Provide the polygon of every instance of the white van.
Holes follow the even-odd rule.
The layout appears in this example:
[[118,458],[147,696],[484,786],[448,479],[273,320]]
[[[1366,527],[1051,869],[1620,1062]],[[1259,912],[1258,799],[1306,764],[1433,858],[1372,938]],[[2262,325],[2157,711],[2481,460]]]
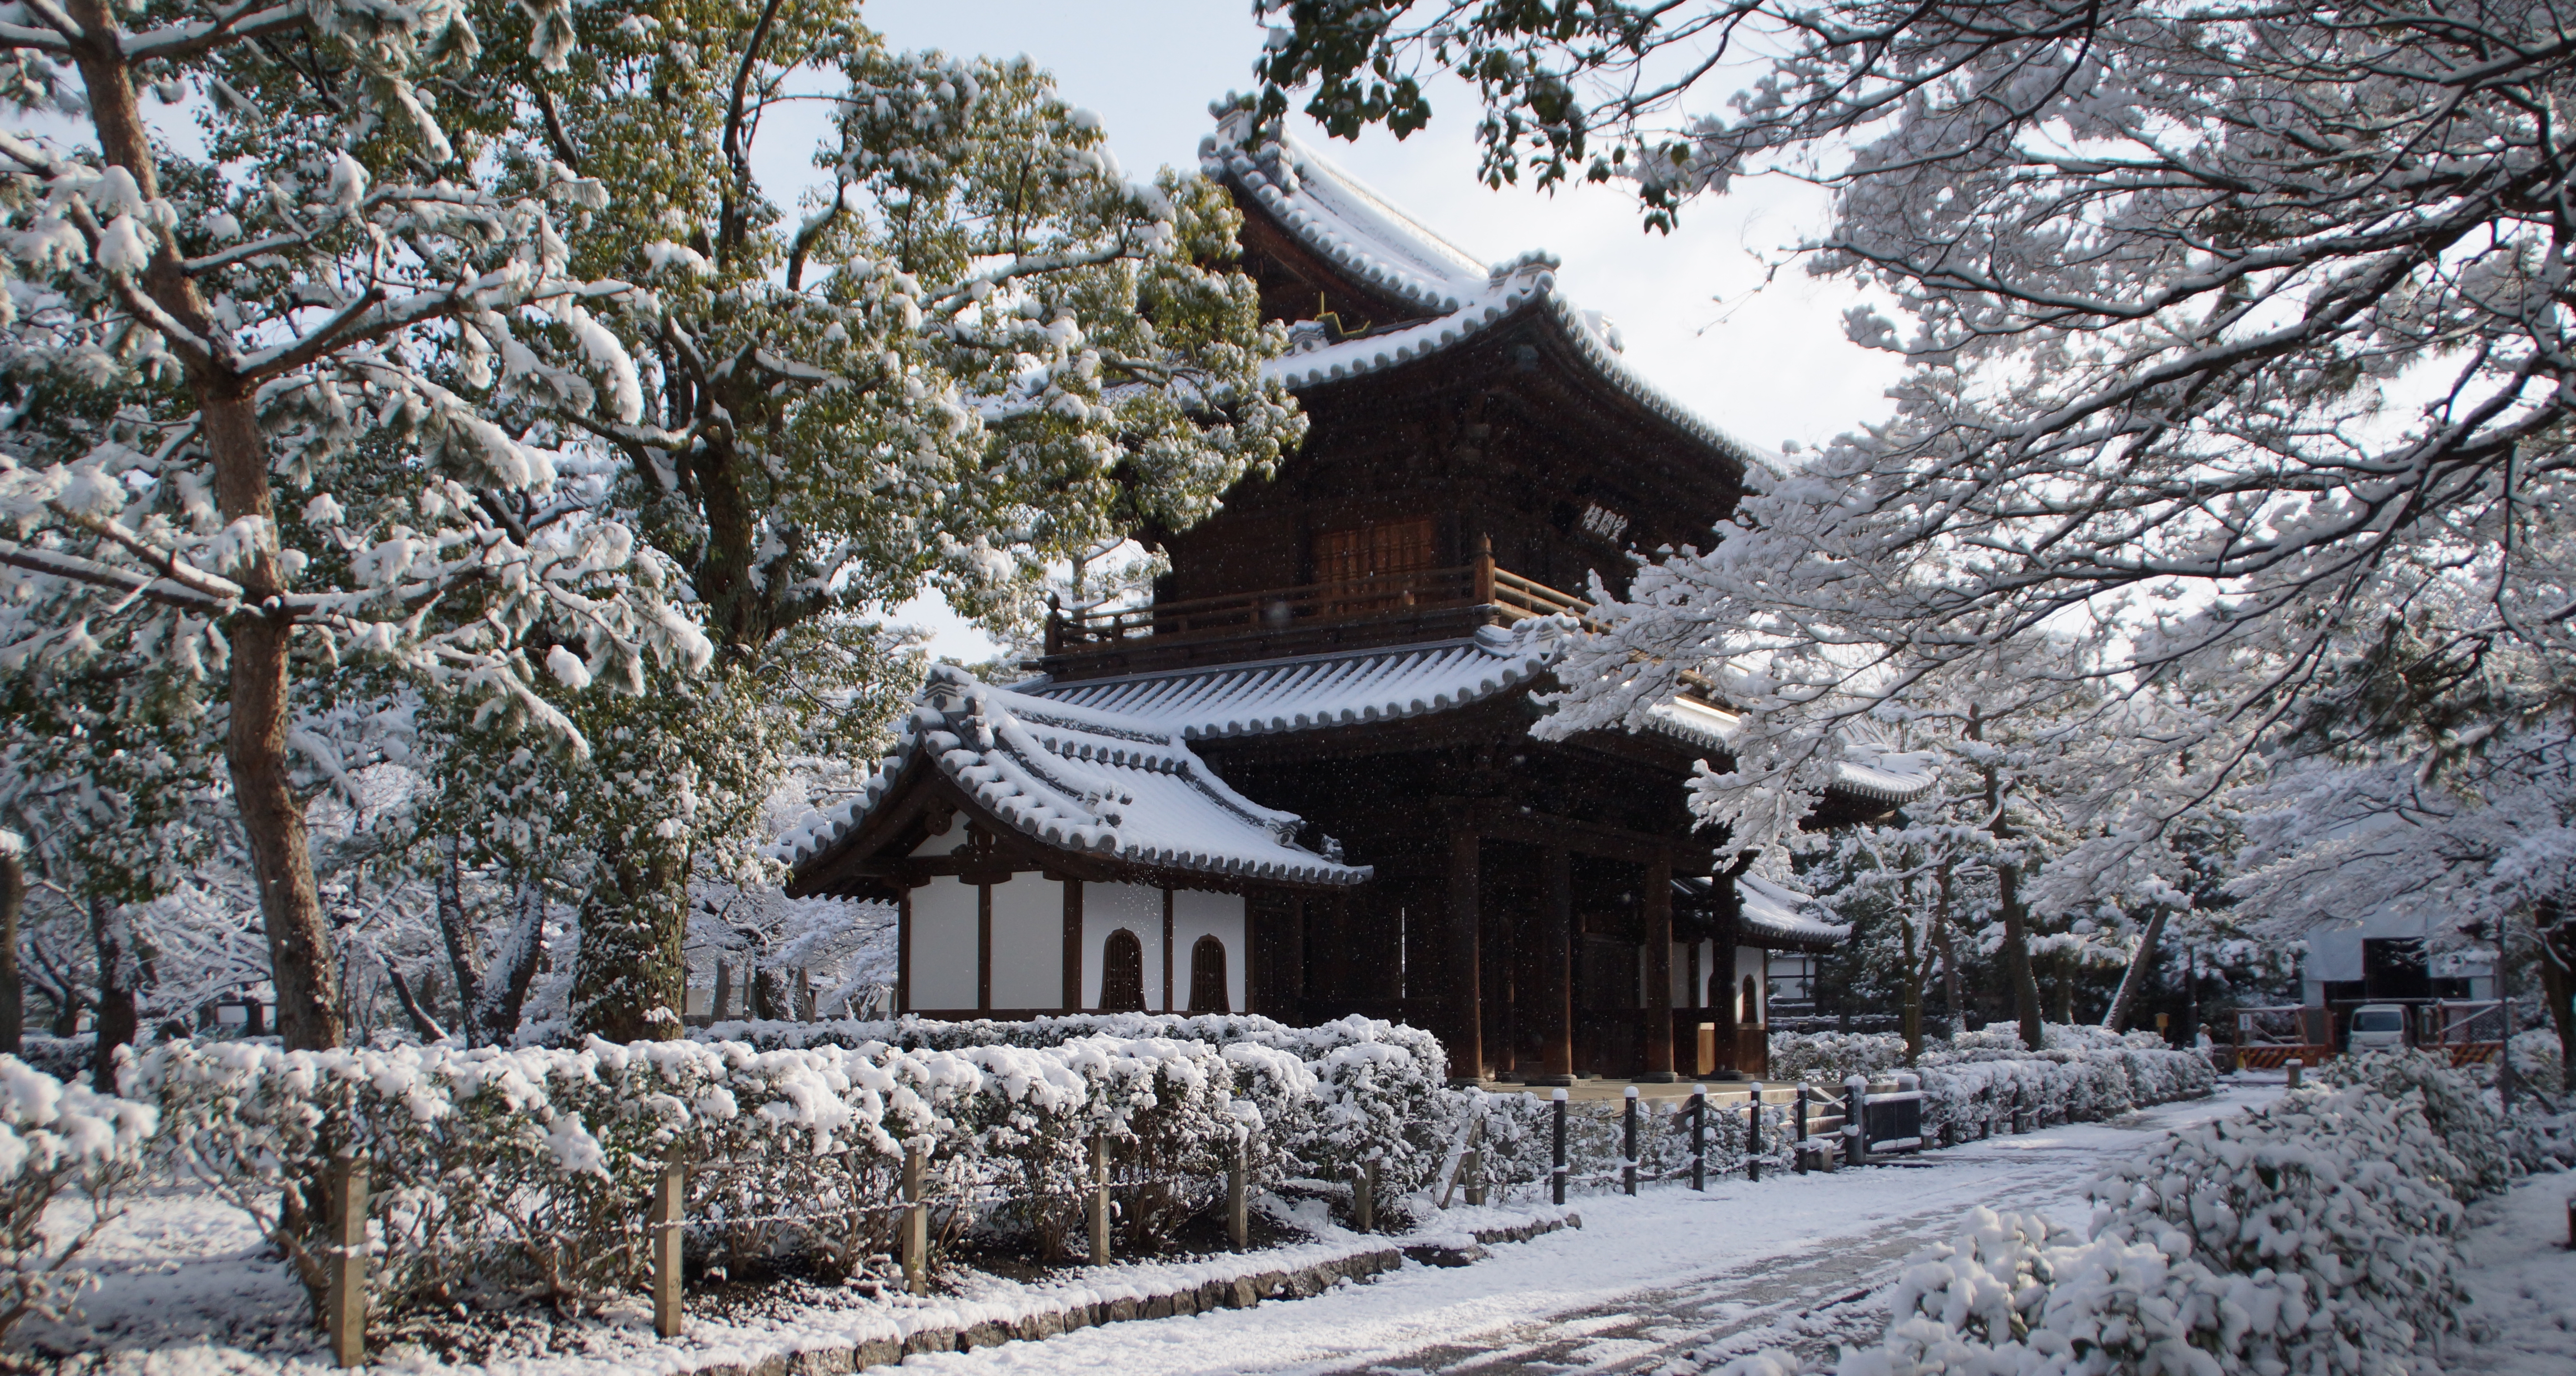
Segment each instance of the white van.
[[2351,1015],[2349,1049],[2354,1052],[2401,1049],[2407,1045],[2407,1014],[2404,1006],[2393,1004],[2360,1005]]

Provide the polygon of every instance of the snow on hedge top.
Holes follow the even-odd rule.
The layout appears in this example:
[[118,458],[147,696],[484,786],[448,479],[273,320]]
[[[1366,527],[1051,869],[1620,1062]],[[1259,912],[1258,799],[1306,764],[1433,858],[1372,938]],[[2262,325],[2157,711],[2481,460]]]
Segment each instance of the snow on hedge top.
[[1131,715],[1192,740],[1290,732],[1399,719],[1465,706],[1528,684],[1545,673],[1558,654],[1565,623],[1555,618],[1531,618],[1509,628],[1484,626],[1472,637],[1412,646],[1290,658],[1182,671],[1024,686],[1021,691],[1055,702]]
[[1301,818],[1251,802],[1218,778],[1172,728],[1150,720],[992,687],[953,665],[934,667],[891,752],[854,800],[809,816],[778,843],[777,856],[800,865],[847,835],[892,794],[895,784],[917,760],[939,770],[1000,822],[1046,845],[1164,867],[1292,882],[1344,885],[1366,881],[1372,870],[1333,862],[1294,843]]
[[1592,371],[1649,410],[1737,463],[1784,471],[1786,462],[1723,431],[1645,379],[1621,358],[1618,332],[1599,313],[1582,310],[1560,292],[1555,275],[1558,258],[1538,250],[1492,267],[1443,238],[1307,146],[1275,129],[1259,130],[1247,112],[1233,111],[1201,146],[1202,172],[1233,186],[1299,243],[1359,281],[1433,318],[1335,343],[1324,343],[1320,332],[1293,331],[1292,340],[1313,342],[1265,365],[1265,373],[1296,389],[1365,375],[1451,347],[1502,322],[1533,312],[1552,325]]

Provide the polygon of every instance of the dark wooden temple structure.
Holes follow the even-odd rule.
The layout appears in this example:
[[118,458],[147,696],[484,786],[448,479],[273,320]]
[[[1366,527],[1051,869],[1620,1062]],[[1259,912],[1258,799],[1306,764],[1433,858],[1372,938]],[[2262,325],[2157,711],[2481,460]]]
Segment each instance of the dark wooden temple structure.
[[[1616,328],[1564,299],[1545,254],[1486,267],[1297,144],[1256,137],[1236,119],[1202,153],[1245,212],[1245,266],[1294,343],[1274,367],[1313,419],[1304,450],[1269,480],[1246,480],[1202,526],[1160,537],[1172,564],[1150,605],[1056,616],[1035,677],[1006,691],[941,677],[871,793],[790,839],[799,892],[882,893],[905,901],[904,1009],[948,1015],[1124,1006],[1226,1008],[1309,1022],[1357,1012],[1430,1027],[1450,1049],[1453,1073],[1561,1083],[1579,1073],[1658,1078],[1764,1073],[1767,951],[1829,949],[1848,932],[1807,915],[1789,890],[1712,873],[1712,843],[1684,807],[1694,762],[1723,757],[1733,718],[1717,704],[1682,698],[1655,710],[1651,728],[1540,741],[1529,730],[1591,578],[1623,587],[1636,552],[1700,542],[1740,496],[1747,465],[1769,461],[1654,389],[1623,362]],[[1879,815],[1929,787],[1919,774],[1857,762],[1843,765],[1825,821]],[[1042,968],[1017,969],[1044,910],[1060,935]]]

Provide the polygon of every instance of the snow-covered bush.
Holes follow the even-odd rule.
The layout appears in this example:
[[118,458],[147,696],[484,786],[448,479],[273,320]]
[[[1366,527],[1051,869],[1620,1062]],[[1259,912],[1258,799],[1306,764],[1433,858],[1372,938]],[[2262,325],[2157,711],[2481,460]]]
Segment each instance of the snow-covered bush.
[[2416,1094],[2431,1132],[2460,1161],[2460,1174],[2451,1182],[2454,1196],[2464,1203],[2505,1188],[2511,1168],[2501,1115],[2489,1108],[2475,1080],[2451,1066],[2449,1058],[2418,1049],[2360,1052],[2329,1060],[2318,1069],[2318,1082],[2329,1086],[2364,1085],[2391,1099]]
[[1806,1033],[1773,1032],[1768,1038],[1768,1060],[1771,1077],[1837,1087],[1852,1073],[1875,1076],[1891,1073],[1905,1064],[1906,1044],[1902,1035],[1830,1032]]
[[[123,1192],[140,1172],[157,1116],[154,1108],[65,1083],[11,1056],[0,1053],[0,1336],[25,1316],[59,1317],[89,1279],[75,1264],[82,1250],[123,1211]],[[46,1215],[59,1200],[70,1205],[47,1226]]]
[[[292,1053],[254,1042],[170,1043],[139,1062],[135,1090],[159,1100],[174,1160],[259,1221],[312,1288],[322,1281],[320,1234],[333,1155],[346,1149],[367,1161],[375,1184],[368,1207],[380,1259],[370,1269],[371,1310],[380,1315],[458,1304],[489,1306],[531,1297],[572,1304],[637,1283],[645,1262],[640,1206],[667,1161],[687,1165],[692,1248],[728,1267],[794,1253],[824,1272],[849,1273],[888,1248],[907,1149],[925,1150],[944,1237],[972,1230],[1026,1234],[1059,1251],[1096,1135],[1160,1185],[1121,1193],[1131,1241],[1155,1246],[1220,1187],[1236,1141],[1246,1141],[1256,1179],[1274,1178],[1277,1160],[1258,1107],[1234,1096],[1238,1060],[1203,1042],[1090,1035],[1045,1048],[900,1049],[880,1043],[762,1050],[740,1043],[589,1043],[580,1048],[466,1049],[449,1044]],[[1295,1077],[1274,1063],[1255,1074]]]
[[1024,1021],[971,1020],[939,1021],[909,1016],[879,1021],[727,1022],[699,1035],[777,1048],[880,1043],[900,1048],[948,1050],[979,1046],[1053,1047],[1079,1037],[1157,1038],[1219,1046],[1235,1072],[1234,1093],[1258,1106],[1292,1176],[1344,1181],[1372,1160],[1379,1164],[1381,1191],[1400,1193],[1427,1185],[1443,1164],[1465,1102],[1445,1090],[1446,1053],[1434,1035],[1417,1028],[1354,1016],[1310,1027],[1291,1026],[1257,1015],[1125,1014],[1048,1016]]
[[[2178,1134],[2094,1183],[2095,1217],[2087,1240],[2037,1217],[1974,1209],[1953,1237],[1909,1258],[1880,1344],[1844,1352],[1837,1376],[2231,1376],[2401,1376],[2431,1369],[2431,1343],[2458,1324],[2457,1239],[2476,1173],[2436,1135],[2423,1088],[2390,1075],[2396,1096],[2364,1084],[2304,1089],[2250,1115]],[[1768,1371],[1795,1371],[1794,1359],[1771,1352]]]

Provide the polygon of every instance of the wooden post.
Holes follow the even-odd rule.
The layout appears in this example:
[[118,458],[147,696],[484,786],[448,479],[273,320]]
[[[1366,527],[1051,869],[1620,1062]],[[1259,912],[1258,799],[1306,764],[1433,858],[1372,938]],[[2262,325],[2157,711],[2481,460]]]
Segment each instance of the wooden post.
[[649,1217],[649,1244],[652,1264],[655,1325],[658,1336],[667,1339],[680,1336],[683,1326],[683,1263],[685,1172],[678,1144],[672,1145],[656,1184]]
[[2302,1087],[2304,1062],[2296,1057],[2285,1061],[2284,1065],[2287,1083],[2286,1088],[2296,1090]]
[[1451,833],[1448,871],[1449,989],[1452,996],[1455,1029],[1448,1043],[1449,1058],[1448,1075],[1453,1082],[1482,1080],[1486,1064],[1482,1045],[1483,1015],[1481,1004],[1481,931],[1482,925],[1480,839],[1476,833],[1462,828]]
[[1846,1156],[1848,1164],[1857,1167],[1867,1164],[1866,1098],[1868,1085],[1865,1077],[1855,1074],[1845,1080],[1846,1098]]
[[1227,1225],[1230,1248],[1238,1252],[1248,1250],[1249,1242],[1248,1217],[1248,1151],[1245,1143],[1239,1139],[1234,1146],[1229,1166],[1227,1190]]
[[1693,1164],[1692,1188],[1703,1193],[1706,1189],[1707,1145],[1706,1128],[1707,1092],[1705,1085],[1695,1085],[1690,1103]]
[[1094,1134],[1091,1145],[1091,1165],[1092,1187],[1088,1204],[1090,1263],[1096,1266],[1107,1265],[1111,1258],[1110,1235],[1110,1199],[1108,1185],[1108,1168],[1107,1137],[1105,1130]]
[[1542,1046],[1540,1083],[1564,1086],[1573,1083],[1572,946],[1572,887],[1569,851],[1558,847],[1545,850],[1542,860],[1544,898],[1538,961],[1542,976],[1539,993]]
[[[1486,1194],[1482,1172],[1482,1156],[1481,1147],[1472,1147],[1466,1154],[1462,1167],[1465,1178],[1466,1203],[1471,1207],[1482,1207],[1486,1201]],[[2571,1224],[2576,1226],[2576,1202],[2571,1202]],[[2576,1233],[2571,1233],[2571,1237],[2576,1237]]]
[[1495,562],[1489,533],[1479,533],[1476,540],[1473,598],[1475,605],[1487,606],[1495,604]]
[[1631,1085],[1626,1088],[1624,1104],[1622,1181],[1624,1193],[1632,1197],[1637,1194],[1638,1176],[1639,1125],[1638,1121],[1639,1099],[1637,1088]]
[[1751,1082],[1747,1118],[1747,1175],[1749,1181],[1758,1182],[1761,1178],[1761,1168],[1763,1147],[1761,1114],[1763,1086],[1759,1081]]
[[1672,866],[1668,851],[1657,850],[1655,860],[1646,867],[1643,911],[1645,930],[1646,1021],[1641,1081],[1667,1083],[1677,1080],[1674,1049],[1671,953],[1672,939]]
[[345,1368],[365,1366],[367,1236],[366,1217],[369,1186],[368,1166],[354,1152],[344,1149],[334,1155],[330,1183],[327,1278],[328,1327],[334,1365]]
[[1553,1092],[1552,1200],[1555,1205],[1561,1206],[1565,1203],[1567,1183],[1567,1129],[1568,1095],[1566,1090],[1560,1087]]
[[901,1230],[901,1261],[908,1293],[919,1296],[927,1294],[928,1209],[923,1201],[926,1154],[920,1147],[909,1147],[903,1168],[902,1187],[905,1205]]
[[727,962],[720,960],[715,964],[714,987],[711,995],[710,1012],[711,1021],[718,1022],[727,1020],[730,1010],[731,998],[732,970]]
[[1379,1163],[1373,1159],[1364,1163],[1354,1179],[1353,1214],[1353,1229],[1366,1234],[1375,1231],[1375,1206],[1379,1173]]

